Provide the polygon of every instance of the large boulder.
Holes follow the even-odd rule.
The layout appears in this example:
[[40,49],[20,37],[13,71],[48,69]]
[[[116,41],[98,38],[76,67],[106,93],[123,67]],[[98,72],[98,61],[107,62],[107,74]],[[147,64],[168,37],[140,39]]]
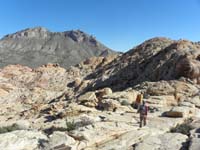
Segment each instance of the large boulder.
[[195,105],[189,102],[185,101],[181,102],[180,101],[179,106],[181,106],[188,107],[192,109],[195,109]]
[[82,95],[78,98],[78,102],[84,105],[89,107],[93,107],[97,106],[98,100],[95,94],[95,92],[88,92]]
[[103,88],[103,89],[96,91],[96,96],[97,94],[98,99],[102,99],[102,97],[108,95],[112,94],[112,89],[108,88]]
[[199,92],[198,87],[194,86],[196,85],[192,83],[187,81],[185,78],[181,78],[183,79],[177,80],[163,81],[151,82],[147,81],[137,85],[134,87],[138,90],[142,90],[141,89],[146,93],[151,96],[161,96],[166,95],[171,96],[175,96],[176,100],[184,100],[188,98],[193,96]]
[[[147,138],[143,141],[135,146],[135,150],[167,150],[179,150],[184,147],[186,148],[186,144],[188,137],[185,135],[178,133],[167,133],[163,134],[155,136],[151,136]],[[185,146],[184,144],[185,142]]]
[[47,142],[48,138],[43,134],[40,132],[35,131],[31,131],[19,130],[20,131],[15,131],[7,133],[1,134],[0,135],[0,149],[5,150],[24,150],[40,150],[45,142]]
[[111,99],[104,99],[100,101],[98,105],[99,108],[107,111],[114,111],[121,106],[119,102],[115,100]]
[[158,82],[145,82],[140,85],[139,86],[146,89],[146,93],[153,96],[157,96],[168,95],[173,95],[175,91],[175,89],[171,86],[169,82],[165,81],[160,81]]
[[75,147],[77,143],[76,142],[73,138],[66,134],[65,132],[55,131],[51,136],[50,134],[49,141],[49,148],[53,148],[64,144],[65,145],[72,148],[74,144],[74,148]]
[[199,93],[199,91],[198,87],[194,84],[190,82],[178,81],[172,81],[171,84],[171,86],[173,86],[175,90],[175,93],[174,94],[177,100],[181,101],[189,99],[191,97],[192,97],[198,93]]
[[199,140],[200,140],[199,138],[192,138],[190,142],[189,150],[199,150],[200,148],[200,144]]
[[147,99],[144,100],[148,103],[149,107],[150,106],[158,108],[170,106],[174,106],[177,105],[177,102],[174,96],[170,95],[164,95],[160,96],[151,96]]
[[171,110],[164,113],[164,116],[169,117],[183,117],[184,118],[193,116],[195,113],[195,109],[192,107],[180,106],[176,106],[171,109]]
[[138,94],[139,94],[138,92],[133,90],[134,91],[128,91],[116,92],[103,96],[103,99],[111,99],[119,101],[121,104],[123,101],[127,101],[127,103],[131,104],[135,102]]
[[81,113],[95,113],[97,110],[96,109],[91,107],[87,107],[83,105],[79,105],[76,103],[71,103],[67,108],[62,111],[61,111],[59,116],[62,116],[62,118],[67,117],[71,116],[70,117],[81,115],[79,114]]
[[199,143],[200,139],[200,128],[198,128],[191,131],[191,136],[189,137],[191,137],[190,141],[189,150],[199,150],[200,146],[200,141]]
[[200,97],[198,96],[194,96],[196,97],[193,97],[190,99],[188,101],[195,105],[197,108],[200,108]]
[[73,83],[73,86],[76,88],[81,85],[82,81],[82,79],[80,78],[76,78]]

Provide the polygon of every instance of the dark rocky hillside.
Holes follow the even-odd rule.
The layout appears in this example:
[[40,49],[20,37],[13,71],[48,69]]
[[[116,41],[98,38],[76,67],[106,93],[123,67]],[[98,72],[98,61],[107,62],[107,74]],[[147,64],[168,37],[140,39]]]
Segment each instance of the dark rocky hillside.
[[132,49],[126,53],[118,57],[106,66],[99,68],[94,72],[86,77],[86,79],[95,79],[91,85],[92,89],[96,89],[104,87],[112,87],[113,90],[121,90],[125,88],[131,87],[146,81],[151,81],[156,82],[162,80],[176,80],[181,77],[185,77],[189,78],[195,82],[200,83],[200,48],[200,44],[185,40],[179,40],[177,41],[165,38],[153,38]]
[[31,67],[36,67],[48,63],[58,63],[63,67],[67,68],[72,65],[78,64],[85,59],[94,56],[105,56],[114,52],[99,42],[92,36],[85,33],[79,30],[75,30],[63,32],[51,32],[44,28],[40,27],[30,29],[26,29],[12,34],[7,35],[0,40],[0,68],[9,64],[20,64],[25,65]]

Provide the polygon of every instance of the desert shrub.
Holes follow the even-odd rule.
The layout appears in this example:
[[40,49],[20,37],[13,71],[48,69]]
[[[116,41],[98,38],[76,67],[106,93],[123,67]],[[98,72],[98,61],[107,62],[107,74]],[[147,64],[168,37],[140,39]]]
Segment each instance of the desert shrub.
[[87,126],[88,125],[93,124],[93,121],[91,120],[87,117],[83,117],[79,119],[81,120],[76,122],[74,121],[68,121],[66,120],[67,131],[69,131],[77,129],[81,127]]
[[73,121],[67,121],[66,119],[66,126],[67,126],[66,130],[69,131],[77,129],[76,128],[76,123]]
[[93,121],[87,117],[83,117],[79,120],[81,121],[76,122],[76,128],[83,127],[88,125],[93,124]]
[[11,124],[13,125],[2,127],[0,127],[0,134],[9,132],[17,130],[20,130],[20,127],[16,124]]
[[66,120],[66,127],[57,127],[53,126],[44,130],[43,130],[45,134],[51,135],[49,134],[51,134],[55,131],[59,131],[63,132],[68,131],[68,132],[79,128],[82,127],[92,124],[92,123],[93,122],[86,117],[82,117],[80,121],[76,122],[73,120],[74,121],[70,121]]
[[192,119],[190,118],[186,120],[185,119],[184,123],[180,124],[177,124],[176,127],[171,128],[170,131],[170,132],[175,133],[180,133],[184,134],[188,136],[190,135],[190,130],[194,129],[194,127],[190,124],[192,121]]
[[121,103],[121,105],[126,106],[132,105],[126,100],[123,100]]

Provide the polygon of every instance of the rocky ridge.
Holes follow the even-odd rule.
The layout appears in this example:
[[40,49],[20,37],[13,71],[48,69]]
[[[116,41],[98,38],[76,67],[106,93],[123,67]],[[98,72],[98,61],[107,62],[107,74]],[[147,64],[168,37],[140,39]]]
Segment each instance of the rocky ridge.
[[145,81],[154,81],[156,82],[162,80],[171,80],[175,79],[176,80],[182,77],[186,77],[196,81],[194,82],[199,82],[199,58],[200,48],[198,44],[189,41],[183,40],[175,41],[165,38],[153,38],[145,42],[129,51],[116,59],[116,60],[104,67],[100,68],[86,78],[94,79],[92,87],[97,89],[108,86],[110,87],[112,86],[114,90],[121,90],[126,88],[132,86],[139,84]]

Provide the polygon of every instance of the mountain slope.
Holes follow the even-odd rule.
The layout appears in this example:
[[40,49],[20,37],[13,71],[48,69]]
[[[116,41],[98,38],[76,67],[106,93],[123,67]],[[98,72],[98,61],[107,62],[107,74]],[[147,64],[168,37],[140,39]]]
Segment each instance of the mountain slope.
[[99,42],[93,37],[79,30],[75,30],[62,32],[51,32],[44,28],[40,27],[35,28],[22,30],[13,34],[7,35],[0,40],[0,56],[1,54],[0,63],[0,68],[9,64],[19,64],[26,65],[30,67],[34,67],[42,65],[48,63],[59,63],[61,66],[66,68],[72,65],[79,63],[85,59],[94,56],[106,55],[114,52]]
[[105,87],[112,87],[113,90],[120,90],[135,86],[136,85],[146,81],[151,81],[155,82],[163,80],[174,80],[184,77],[189,78],[195,82],[200,83],[200,48],[199,44],[189,41],[185,40],[181,40],[177,41],[165,38],[154,38],[147,41],[125,53],[117,58],[107,65],[102,68],[99,68],[95,71],[86,77],[87,80],[94,80],[90,87],[93,89],[97,89]]

